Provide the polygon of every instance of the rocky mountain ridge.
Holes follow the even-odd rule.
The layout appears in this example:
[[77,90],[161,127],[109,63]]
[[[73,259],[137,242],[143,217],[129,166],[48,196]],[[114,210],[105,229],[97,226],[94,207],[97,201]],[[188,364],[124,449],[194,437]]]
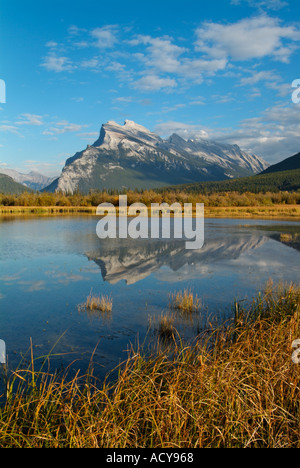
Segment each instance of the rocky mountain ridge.
[[251,175],[261,172],[268,167],[267,163],[255,155],[251,155],[243,151],[236,145],[230,145],[202,139],[192,140],[186,140],[175,134],[167,139],[163,139],[139,124],[126,120],[123,126],[111,121],[106,124],[102,125],[99,138],[96,142],[67,160],[60,177],[45,190],[72,193],[77,190],[84,193],[94,190],[132,188],[143,189],[156,188],[164,186],[211,180],[223,180]]
[[27,174],[21,173],[15,170],[1,167],[0,169],[0,173],[10,177],[16,182],[25,186],[33,190],[41,190],[48,186],[48,185],[52,183],[55,178],[48,177],[34,171],[32,171]]

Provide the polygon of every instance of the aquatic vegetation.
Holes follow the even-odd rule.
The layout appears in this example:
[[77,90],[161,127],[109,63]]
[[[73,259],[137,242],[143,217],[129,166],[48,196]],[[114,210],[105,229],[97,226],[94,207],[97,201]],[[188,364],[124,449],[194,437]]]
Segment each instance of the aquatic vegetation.
[[153,331],[159,338],[165,341],[174,340],[176,332],[175,323],[175,315],[168,313],[161,313],[161,315],[157,318],[149,316],[148,321],[148,329]]
[[113,301],[111,297],[103,295],[101,296],[93,295],[92,290],[85,303],[79,306],[80,309],[85,309],[88,311],[97,311],[109,313],[112,312]]
[[180,291],[170,295],[170,308],[172,309],[181,311],[187,313],[192,313],[197,312],[201,309],[202,303],[198,296],[193,294],[192,290],[186,289],[184,291]]

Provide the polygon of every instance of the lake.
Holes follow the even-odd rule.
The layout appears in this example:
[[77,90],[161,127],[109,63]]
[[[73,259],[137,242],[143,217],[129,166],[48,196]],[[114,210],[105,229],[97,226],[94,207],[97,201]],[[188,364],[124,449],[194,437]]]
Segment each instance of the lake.
[[[46,355],[51,351],[53,365],[86,370],[92,355],[98,375],[102,378],[120,362],[126,359],[129,347],[153,340],[153,331],[149,332],[149,317],[157,317],[164,311],[168,310],[170,293],[188,288],[200,297],[203,307],[200,315],[193,324],[183,319],[178,325],[183,334],[191,337],[196,335],[204,324],[207,316],[231,317],[233,300],[248,301],[271,279],[275,282],[299,282],[299,270],[300,260],[299,243],[289,243],[289,239],[299,237],[300,223],[283,221],[228,219],[205,219],[205,245],[200,251],[186,250],[184,241],[174,240],[100,240],[96,235],[97,218],[90,216],[0,218],[0,338],[6,342],[9,368],[14,368],[29,350],[31,340],[35,357]],[[91,291],[96,295],[108,295],[114,300],[112,314],[90,313],[77,307],[85,302]]]

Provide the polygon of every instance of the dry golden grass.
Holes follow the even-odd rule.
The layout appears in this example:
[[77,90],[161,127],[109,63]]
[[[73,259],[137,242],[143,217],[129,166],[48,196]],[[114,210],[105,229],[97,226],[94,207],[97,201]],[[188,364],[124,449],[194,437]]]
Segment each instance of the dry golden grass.
[[113,301],[111,297],[103,295],[101,296],[94,295],[91,290],[89,297],[88,295],[86,302],[78,307],[80,311],[85,310],[89,312],[97,312],[108,313],[108,314],[112,312]]
[[176,292],[170,295],[170,308],[172,309],[181,311],[185,313],[192,313],[200,311],[202,303],[196,294],[195,296],[192,291],[188,289],[186,289],[183,291]]

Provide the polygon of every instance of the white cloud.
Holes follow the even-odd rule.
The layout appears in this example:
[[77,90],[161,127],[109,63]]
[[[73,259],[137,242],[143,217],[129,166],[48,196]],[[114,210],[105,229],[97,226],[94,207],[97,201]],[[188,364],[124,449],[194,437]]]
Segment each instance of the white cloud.
[[196,106],[202,106],[206,104],[206,98],[202,96],[197,96],[199,97],[196,97],[189,102],[189,105]]
[[97,41],[93,44],[100,49],[104,49],[113,48],[116,43],[118,42],[117,35],[117,30],[116,26],[109,25],[100,28],[96,28],[92,30],[90,34]]
[[73,25],[68,28],[68,33],[72,36],[76,36],[80,34],[81,33],[87,32],[86,31],[86,29],[77,27],[76,25]]
[[58,45],[58,43],[54,41],[50,41],[46,43],[46,47],[52,48],[56,48]]
[[41,65],[43,67],[47,70],[49,71],[53,71],[57,73],[63,72],[66,71],[72,71],[75,67],[69,59],[70,58],[64,57],[59,57],[53,54],[51,54],[44,58],[44,60]]
[[287,2],[283,0],[231,0],[231,4],[235,5],[239,5],[245,1],[252,7],[264,10],[265,9],[273,10],[277,11],[289,5]]
[[43,116],[26,113],[20,116],[21,120],[17,121],[16,124],[19,125],[27,125],[40,126],[44,124],[43,120]]
[[236,143],[248,151],[263,157],[270,163],[275,163],[281,160],[299,152],[300,144],[300,117],[299,106],[295,105],[277,105],[267,109],[260,117],[243,120],[236,130],[227,131],[213,132],[215,138],[230,143]]
[[3,124],[5,125],[0,125],[0,132],[7,133],[12,133],[18,135],[19,137],[23,137],[22,133],[21,135],[18,128],[18,127],[11,125]]
[[130,103],[134,101],[133,97],[129,96],[127,97],[123,96],[125,97],[120,97],[113,99],[113,102],[116,103],[124,103],[126,104]]
[[203,81],[203,75],[212,76],[218,71],[224,70],[227,64],[227,60],[223,58],[219,59],[210,60],[198,59],[183,59],[181,66],[178,70],[178,73],[182,76],[188,79],[192,78],[195,82],[200,83]]
[[150,74],[145,76],[138,80],[134,83],[134,87],[135,87],[143,91],[158,91],[162,89],[166,89],[175,88],[177,85],[175,79],[167,78],[162,78],[155,74]]
[[81,65],[82,68],[91,69],[98,69],[99,65],[100,67],[100,62],[97,56],[93,58],[87,60],[83,60],[80,65]]
[[273,75],[275,74],[271,71],[259,71],[261,72],[254,71],[251,76],[242,78],[239,85],[244,86],[253,85],[258,83],[262,81],[274,82],[274,80],[278,80],[281,78],[277,75]]
[[85,125],[70,123],[67,121],[62,121],[57,123],[53,126],[45,130],[45,131],[41,134],[50,136],[63,134],[72,132],[76,132],[80,131],[84,128],[88,127],[88,125]]
[[112,61],[110,64],[105,67],[105,70],[109,71],[118,72],[124,72],[126,67],[125,65],[115,61]]
[[225,58],[208,59],[187,57],[183,56],[191,53],[190,49],[180,47],[172,43],[170,38],[166,37],[158,38],[153,38],[149,36],[139,36],[134,40],[128,42],[131,46],[147,45],[144,53],[136,53],[132,55],[150,70],[148,74],[152,72],[154,74],[166,73],[174,75],[182,79],[192,79],[194,83],[203,83],[203,74],[210,75],[214,75],[217,71],[226,69],[227,61]]
[[177,122],[171,121],[157,124],[154,131],[163,137],[170,136],[173,132],[186,139],[195,138],[206,138],[230,144],[237,144],[244,150],[252,154],[256,154],[272,164],[280,161],[299,152],[300,146],[300,118],[299,105],[290,105],[279,105],[269,108],[258,117],[249,119],[242,120],[236,129],[225,128],[217,130],[199,125],[187,124],[183,122]]
[[[287,96],[291,91],[291,83],[284,83],[281,76],[272,71],[263,71],[263,70],[259,72],[257,71],[253,71],[250,76],[246,76],[241,79],[239,84],[237,87],[241,86],[245,86],[250,87],[256,85],[263,81],[266,88],[274,90],[278,96],[283,97]],[[261,96],[263,89],[259,90],[253,87],[252,96]]]
[[135,41],[131,41],[131,45],[137,45],[141,44],[148,45],[146,51],[146,55],[140,54],[138,57],[144,62],[146,66],[151,67],[158,70],[162,72],[172,73],[176,73],[180,67],[179,57],[187,51],[187,49],[178,46],[171,43],[171,40],[168,38],[153,38],[149,36],[139,36]]
[[226,24],[206,22],[196,31],[197,35],[196,48],[210,57],[216,59],[231,59],[235,61],[244,61],[254,59],[259,59],[269,56],[277,60],[284,62],[288,62],[290,55],[295,51],[295,43],[300,41],[300,30],[293,26],[281,26],[279,20],[266,15],[262,15],[257,17],[244,19],[236,23]]
[[157,124],[154,130],[154,132],[158,134],[162,137],[167,137],[175,133],[185,139],[196,138],[203,138],[207,139],[209,136],[207,130],[203,126],[191,124],[182,123],[182,122],[169,121],[164,123]]

